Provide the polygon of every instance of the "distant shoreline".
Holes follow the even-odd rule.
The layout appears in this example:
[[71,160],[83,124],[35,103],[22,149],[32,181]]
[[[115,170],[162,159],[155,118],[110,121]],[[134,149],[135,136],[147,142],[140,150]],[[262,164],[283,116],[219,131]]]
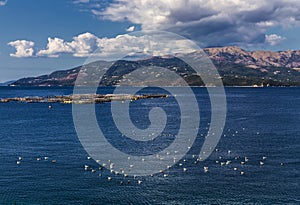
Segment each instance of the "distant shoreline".
[[[300,87],[300,86],[295,85],[277,86],[247,86],[235,85],[231,86],[229,85],[225,85],[221,87],[235,88],[233,87],[240,88],[283,88],[288,87],[286,88],[292,87],[296,87],[294,88]],[[0,85],[0,88],[74,88],[74,86],[14,86],[4,85]],[[157,86],[160,87],[184,87],[201,88],[217,88],[221,86]],[[106,88],[123,87],[121,86],[99,86],[101,89],[101,87]],[[140,86],[123,86],[126,87],[142,87]],[[84,87],[93,87],[91,86],[81,86]],[[154,86],[149,86],[152,87],[156,87]],[[146,85],[145,87],[147,87]]]

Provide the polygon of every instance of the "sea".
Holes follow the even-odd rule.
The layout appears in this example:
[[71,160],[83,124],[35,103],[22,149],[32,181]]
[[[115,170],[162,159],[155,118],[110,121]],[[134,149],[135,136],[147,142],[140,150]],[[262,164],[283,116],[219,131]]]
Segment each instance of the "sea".
[[[221,138],[209,157],[201,162],[197,158],[210,126],[212,105],[206,88],[192,88],[199,105],[200,122],[197,135],[192,147],[181,160],[161,173],[148,176],[128,176],[110,172],[109,168],[91,158],[79,139],[74,124],[71,104],[47,103],[32,103],[12,102],[0,104],[0,204],[190,204],[300,204],[300,87],[266,87],[262,88],[238,87],[225,87],[227,106],[226,107],[227,115]],[[166,116],[176,120],[166,121],[173,124],[164,131],[170,133],[167,141],[159,140],[159,146],[144,143],[140,145],[132,141],[123,142],[109,113],[111,103],[97,104],[95,108],[99,127],[108,133],[109,142],[119,149],[130,154],[154,154],[167,147],[175,138],[180,125],[180,109],[175,97],[168,99],[142,99],[132,102],[130,115],[137,127],[145,129],[149,124],[149,107],[161,106],[166,112],[171,112]],[[68,95],[73,93],[72,87],[0,87],[0,98],[32,96],[47,96]],[[164,93],[161,88],[147,88],[139,93]],[[99,88],[97,92],[105,94],[113,93],[114,87]],[[130,152],[130,150],[143,151],[136,146],[147,146],[153,149],[145,153]],[[178,89],[178,95],[186,95]],[[192,106],[188,112],[196,112]]]

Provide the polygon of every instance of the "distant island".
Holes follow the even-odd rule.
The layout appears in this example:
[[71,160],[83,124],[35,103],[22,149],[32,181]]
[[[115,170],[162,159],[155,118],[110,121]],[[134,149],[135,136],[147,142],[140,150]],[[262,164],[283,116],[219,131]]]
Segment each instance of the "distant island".
[[[222,79],[224,86],[300,86],[300,51],[292,50],[275,52],[269,51],[247,51],[235,46],[226,47],[206,48],[204,50],[216,67]],[[107,71],[105,79],[100,84],[104,86],[109,86],[118,85],[123,76],[143,66],[153,65],[175,70],[178,74],[182,76],[189,85],[194,86],[205,86],[200,77],[197,76],[192,68],[184,62],[175,57],[153,57],[145,59],[140,59],[135,61],[125,60],[116,61],[113,66]],[[74,86],[75,81],[82,66],[66,70],[62,70],[54,72],[48,75],[44,75],[36,77],[31,77],[23,78],[9,84],[9,86]],[[92,67],[104,68],[105,62],[99,60],[88,65]],[[191,53],[182,55],[187,55],[193,58],[198,58],[201,52],[196,51]]]
[[130,101],[135,101],[141,99],[165,98],[169,96],[165,94],[155,94],[141,95],[119,94],[108,94],[104,95],[100,94],[75,94],[73,95],[58,96],[34,97],[22,97],[4,98],[0,98],[0,103],[18,102],[25,103],[51,103],[72,104],[97,104],[109,102],[114,101],[122,101],[122,103],[129,100]]

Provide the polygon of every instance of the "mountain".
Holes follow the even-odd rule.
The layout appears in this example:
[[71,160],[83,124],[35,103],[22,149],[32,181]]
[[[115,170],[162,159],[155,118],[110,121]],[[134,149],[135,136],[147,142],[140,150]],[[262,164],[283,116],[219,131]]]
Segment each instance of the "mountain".
[[232,86],[237,85],[243,86],[244,85],[260,85],[283,86],[300,86],[300,50],[292,50],[275,52],[271,51],[247,51],[235,46],[229,46],[231,47],[208,48],[204,50],[210,58],[217,68],[223,80],[224,85],[228,85]]
[[[222,79],[225,86],[248,86],[259,85],[282,86],[300,86],[300,51],[291,51],[293,50],[275,52],[271,51],[247,51],[235,46],[226,47],[206,48],[204,50],[216,67]],[[146,58],[133,61],[128,59],[118,61],[114,63],[111,62],[99,61],[67,70],[57,71],[50,74],[36,77],[22,78],[11,84],[13,86],[73,86],[79,72],[85,72],[84,75],[89,76],[89,81],[93,81],[97,82],[96,73],[102,70],[106,72],[104,77],[102,78],[101,85],[118,85],[122,80],[122,75],[127,75],[133,71],[143,67],[152,66],[158,66],[174,71],[184,78],[189,85],[200,86],[204,85],[201,79],[196,75],[194,70],[187,64],[180,59],[180,56],[190,58],[196,61],[200,59],[203,55],[203,51],[197,51],[187,54],[180,54],[176,57],[168,56]],[[89,82],[81,82],[85,85],[89,85]],[[163,72],[161,76],[165,74]]]
[[9,85],[12,86],[70,86],[74,85],[77,76],[79,71],[80,71],[81,67],[77,67],[72,69],[66,70],[56,71],[48,75],[44,75],[36,77],[32,77],[22,78]]
[[0,86],[9,86],[9,85],[14,83],[15,81],[13,79],[12,81],[9,81],[1,83],[0,82]]
[[292,50],[275,52],[271,51],[246,51],[238,47],[234,46],[230,46],[228,47],[211,48],[203,49],[210,57],[213,61],[218,63],[223,62],[229,62],[235,64],[240,64],[250,68],[274,67],[300,68],[300,50],[294,51]]

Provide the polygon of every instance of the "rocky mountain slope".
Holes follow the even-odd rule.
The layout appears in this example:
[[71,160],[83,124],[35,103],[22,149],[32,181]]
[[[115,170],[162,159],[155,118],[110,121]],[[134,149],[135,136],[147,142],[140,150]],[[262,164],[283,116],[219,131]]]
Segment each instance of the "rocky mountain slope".
[[[300,51],[282,51],[278,52],[264,51],[246,51],[238,47],[233,46],[229,47],[209,48],[203,49],[210,58],[218,70],[225,86],[252,86],[256,85],[285,86],[300,86]],[[204,85],[201,79],[197,76],[191,67],[181,60],[175,57],[154,57],[135,61],[119,60],[110,67],[110,62],[98,61],[84,66],[86,67],[97,68],[99,71],[104,69],[106,73],[101,85],[118,85],[122,80],[122,76],[142,67],[151,65],[163,67],[174,71],[183,77],[189,85],[200,86]],[[81,66],[69,70],[57,71],[50,74],[36,77],[24,78],[16,81],[10,85],[14,86],[73,86],[78,74],[82,67]],[[193,58],[194,59],[201,58],[201,51],[197,51],[189,54],[182,54]],[[92,77],[96,73],[87,73],[84,75],[90,75],[89,80],[97,80]]]
[[269,51],[246,51],[238,47],[231,46],[229,47],[211,48],[203,49],[210,57],[214,61],[219,63],[222,62],[230,62],[236,64],[240,64],[252,68],[271,67],[269,66],[276,67],[300,68],[300,50],[291,50],[275,52]]

